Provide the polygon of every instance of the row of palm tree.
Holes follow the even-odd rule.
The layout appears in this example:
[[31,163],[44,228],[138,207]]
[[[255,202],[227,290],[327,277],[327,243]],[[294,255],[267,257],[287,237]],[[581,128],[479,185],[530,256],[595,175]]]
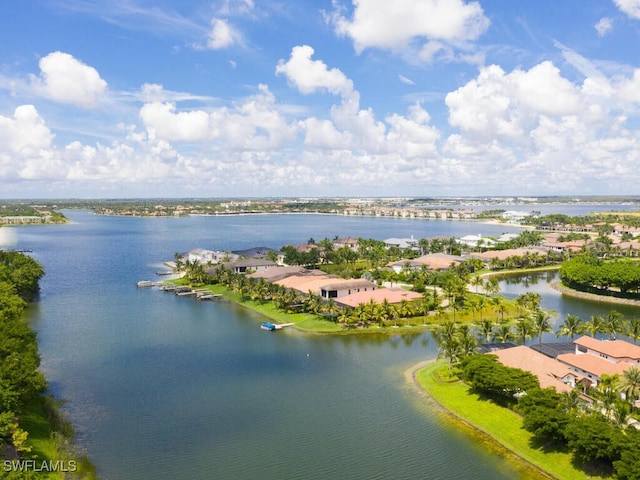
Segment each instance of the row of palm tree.
[[598,334],[605,334],[614,339],[619,334],[630,337],[636,345],[640,337],[640,318],[636,317],[625,319],[623,315],[615,310],[611,310],[606,316],[598,315],[592,315],[589,320],[585,321],[577,315],[568,314],[565,319],[556,332],[557,337],[565,336],[572,340],[578,335],[587,334],[592,337],[597,338]]
[[470,354],[474,353],[479,342],[487,343],[493,340],[502,343],[518,340],[523,344],[535,335],[540,343],[543,334],[552,331],[550,320],[547,314],[539,309],[527,317],[519,317],[514,326],[501,322],[497,323],[489,319],[483,319],[474,325],[462,324],[449,320],[443,322],[436,329],[434,335],[439,348],[440,356],[447,358],[452,365]]
[[248,299],[262,304],[268,301],[273,302],[274,306],[283,310],[288,313],[295,311],[302,311],[320,316],[350,326],[356,325],[367,326],[374,324],[383,325],[392,321],[396,327],[399,320],[413,317],[419,314],[423,314],[424,318],[442,301],[435,290],[429,290],[419,302],[410,302],[404,298],[399,304],[391,304],[385,299],[381,304],[372,300],[366,303],[362,303],[353,309],[339,307],[333,299],[325,299],[311,291],[306,294],[266,281],[262,278],[254,279],[243,274],[235,273],[220,266],[212,271],[207,281],[214,283],[220,283],[226,285],[235,293],[240,294],[242,302]]

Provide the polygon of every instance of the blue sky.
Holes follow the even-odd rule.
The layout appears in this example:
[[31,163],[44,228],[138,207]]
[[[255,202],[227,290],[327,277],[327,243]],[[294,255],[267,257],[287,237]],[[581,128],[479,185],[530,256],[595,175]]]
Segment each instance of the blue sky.
[[129,0],[24,0],[2,3],[0,18],[0,198],[51,198],[311,196],[414,196],[639,194],[640,171],[640,0],[544,0],[540,2],[438,0],[285,0],[157,1]]

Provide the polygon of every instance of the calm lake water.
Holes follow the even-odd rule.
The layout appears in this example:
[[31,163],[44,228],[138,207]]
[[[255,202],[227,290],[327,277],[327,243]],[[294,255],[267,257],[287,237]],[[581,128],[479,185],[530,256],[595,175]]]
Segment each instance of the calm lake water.
[[[82,211],[64,212],[74,223],[62,226],[18,228],[16,248],[29,249],[46,268],[40,299],[31,312],[39,337],[43,369],[56,396],[67,401],[66,408],[78,433],[77,442],[90,455],[103,479],[287,479],[291,478],[392,479],[509,479],[518,475],[504,460],[481,449],[469,436],[446,424],[405,381],[402,373],[415,363],[436,357],[436,347],[429,334],[389,337],[333,337],[301,334],[293,330],[274,333],[259,330],[260,316],[226,302],[200,302],[151,289],[136,289],[137,280],[152,279],[164,260],[171,260],[174,253],[197,247],[228,250],[260,246],[276,247],[339,235],[384,239],[390,237],[479,234],[494,235],[517,229],[471,223],[304,215],[172,218],[168,219],[101,217]],[[542,292],[544,305],[564,315],[569,307],[585,317],[600,306],[568,301],[539,279],[530,288]],[[502,281],[505,295],[518,295],[524,287]]]

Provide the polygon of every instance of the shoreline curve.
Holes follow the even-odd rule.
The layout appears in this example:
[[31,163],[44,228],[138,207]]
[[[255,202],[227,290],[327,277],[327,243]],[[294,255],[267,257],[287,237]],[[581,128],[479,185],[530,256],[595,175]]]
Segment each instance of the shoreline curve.
[[423,369],[432,365],[437,362],[437,358],[417,363],[409,368],[404,372],[404,376],[407,383],[412,384],[417,394],[430,404],[436,408],[439,414],[452,418],[461,425],[467,428],[482,438],[490,444],[495,453],[499,454],[507,461],[514,461],[544,477],[550,479],[555,479],[557,478],[525,458],[518,454],[518,452],[507,447],[493,436],[457,413],[449,409],[444,406],[426,390],[421,386],[417,379],[417,373]]
[[637,300],[597,294],[575,290],[565,286],[560,281],[556,281],[549,284],[551,288],[565,295],[573,297],[597,302],[621,304],[640,307],[640,300]]

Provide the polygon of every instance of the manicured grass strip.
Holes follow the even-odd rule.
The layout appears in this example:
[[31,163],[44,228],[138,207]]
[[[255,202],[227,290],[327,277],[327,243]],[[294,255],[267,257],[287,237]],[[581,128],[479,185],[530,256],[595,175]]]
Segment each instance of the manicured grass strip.
[[[34,457],[40,461],[45,460],[52,460],[60,458],[57,446],[51,439],[51,427],[45,416],[44,409],[42,403],[38,401],[32,401],[26,408],[24,413],[20,416],[20,426],[28,432],[28,444],[31,448],[31,452],[25,454],[25,458]],[[39,472],[39,478],[56,479],[64,478],[61,473],[47,472]]]
[[485,433],[509,450],[555,478],[568,480],[590,478],[582,471],[575,468],[572,464],[572,457],[569,453],[551,452],[545,452],[538,448],[531,447],[531,434],[522,428],[522,418],[512,411],[485,400],[481,400],[478,395],[470,391],[469,387],[462,382],[442,382],[437,374],[439,369],[448,369],[443,363],[436,363],[419,370],[416,375],[416,379],[419,385],[444,408],[474,427]]

